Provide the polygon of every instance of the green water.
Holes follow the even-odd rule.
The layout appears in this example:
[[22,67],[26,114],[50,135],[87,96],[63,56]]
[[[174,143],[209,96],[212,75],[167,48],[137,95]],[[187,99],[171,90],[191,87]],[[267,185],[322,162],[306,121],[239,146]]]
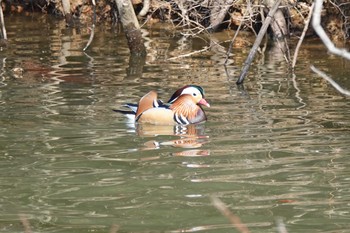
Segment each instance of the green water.
[[[211,196],[217,196],[253,232],[276,232],[276,221],[282,221],[289,232],[349,232],[350,166],[348,157],[350,150],[350,105],[348,100],[310,70],[309,66],[313,64],[333,77],[346,88],[350,89],[349,74],[350,62],[328,54],[317,40],[306,42],[301,50],[295,73],[289,71],[283,57],[267,51],[265,56],[258,55],[243,88],[238,88],[235,83],[249,48],[234,48],[227,76],[223,64],[228,43],[212,47],[209,51],[173,60],[169,59],[201,48],[206,45],[201,39],[185,39],[163,26],[144,30],[149,55],[144,64],[131,67],[124,36],[108,26],[98,25],[93,43],[86,53],[81,52],[89,39],[89,31],[84,26],[79,30],[65,28],[64,22],[41,17],[8,16],[7,25],[10,46],[1,51],[0,118],[0,232],[22,232],[29,227],[34,232],[114,232],[182,232],[238,232],[230,223],[211,203]],[[112,111],[127,102],[137,102],[142,95],[152,89],[157,90],[161,99],[167,100],[175,89],[190,83],[201,85],[212,108],[205,109],[209,120],[204,124],[189,127],[183,135],[172,127],[136,127],[127,123],[123,117]],[[222,34],[213,35],[212,41],[218,42],[230,39],[230,35]],[[15,76],[13,68],[24,68],[23,75]]]

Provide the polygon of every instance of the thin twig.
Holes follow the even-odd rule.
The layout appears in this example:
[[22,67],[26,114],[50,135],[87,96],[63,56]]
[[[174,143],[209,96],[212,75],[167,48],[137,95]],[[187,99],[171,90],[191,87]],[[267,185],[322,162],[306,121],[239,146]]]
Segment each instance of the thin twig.
[[91,31],[89,39],[86,45],[83,49],[83,51],[86,51],[88,47],[89,47],[92,42],[94,37],[94,33],[96,20],[96,4],[95,0],[92,0],[93,8],[93,20],[92,25],[90,29]]
[[208,50],[209,50],[210,46],[208,47],[209,46],[205,46],[203,49],[194,51],[194,52],[189,53],[180,55],[175,57],[168,58],[167,60],[175,60],[181,58],[188,57],[198,53],[204,52]]
[[231,41],[228,49],[226,54],[226,58],[224,64],[226,67],[229,57],[230,53],[232,52],[233,44],[240,30],[244,20],[242,19],[240,22],[240,23]]
[[305,22],[304,28],[300,38],[297,44],[296,48],[294,52],[292,64],[292,69],[294,69],[296,64],[298,53],[304,38],[309,27],[309,22],[310,24],[311,17],[313,13],[314,5],[314,3],[312,3],[311,7],[310,7],[308,16]]
[[212,205],[213,203],[214,207],[220,211],[222,215],[226,217],[237,230],[242,233],[248,233],[250,232],[246,225],[245,224],[241,222],[240,218],[232,213],[227,207],[219,198],[215,197],[211,197]]
[[343,88],[338,84],[331,78],[328,75],[314,67],[312,64],[310,67],[312,71],[313,71],[330,83],[336,90],[345,95],[350,96],[350,91],[347,90]]
[[327,35],[321,25],[321,13],[323,5],[323,0],[316,0],[312,19],[312,25],[315,31],[328,49],[331,53],[335,54],[348,59],[349,61],[350,59],[350,54],[347,50],[343,49],[340,49],[336,47]]

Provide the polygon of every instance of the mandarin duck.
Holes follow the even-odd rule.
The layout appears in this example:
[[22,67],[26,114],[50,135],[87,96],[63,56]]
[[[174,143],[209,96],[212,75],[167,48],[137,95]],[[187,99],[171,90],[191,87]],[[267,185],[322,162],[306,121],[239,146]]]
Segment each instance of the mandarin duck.
[[129,111],[119,110],[113,110],[125,114],[129,119],[133,119],[135,123],[146,123],[158,125],[173,125],[177,124],[184,125],[194,124],[206,121],[207,117],[201,106],[211,107],[204,97],[204,91],[202,87],[195,85],[187,85],[176,91],[171,97],[167,103],[164,103],[157,98],[157,94],[155,91],[151,91],[141,98],[138,104],[126,104],[125,106],[129,108]]

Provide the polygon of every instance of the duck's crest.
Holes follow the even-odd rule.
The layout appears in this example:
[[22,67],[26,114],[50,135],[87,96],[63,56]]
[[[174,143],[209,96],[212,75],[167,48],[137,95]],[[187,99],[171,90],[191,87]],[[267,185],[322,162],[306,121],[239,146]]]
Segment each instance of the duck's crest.
[[177,90],[171,97],[168,102],[169,103],[173,103],[182,93],[185,89],[191,87],[195,88],[199,90],[203,97],[204,99],[204,89],[201,87],[197,85],[194,85],[190,84],[192,85],[187,85]]

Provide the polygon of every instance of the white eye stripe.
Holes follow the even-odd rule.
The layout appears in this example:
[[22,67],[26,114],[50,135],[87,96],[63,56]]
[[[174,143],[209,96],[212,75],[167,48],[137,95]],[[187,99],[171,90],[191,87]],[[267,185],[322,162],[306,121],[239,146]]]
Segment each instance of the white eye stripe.
[[200,91],[196,88],[194,87],[188,87],[184,89],[181,94],[188,94],[194,96],[201,95]]

